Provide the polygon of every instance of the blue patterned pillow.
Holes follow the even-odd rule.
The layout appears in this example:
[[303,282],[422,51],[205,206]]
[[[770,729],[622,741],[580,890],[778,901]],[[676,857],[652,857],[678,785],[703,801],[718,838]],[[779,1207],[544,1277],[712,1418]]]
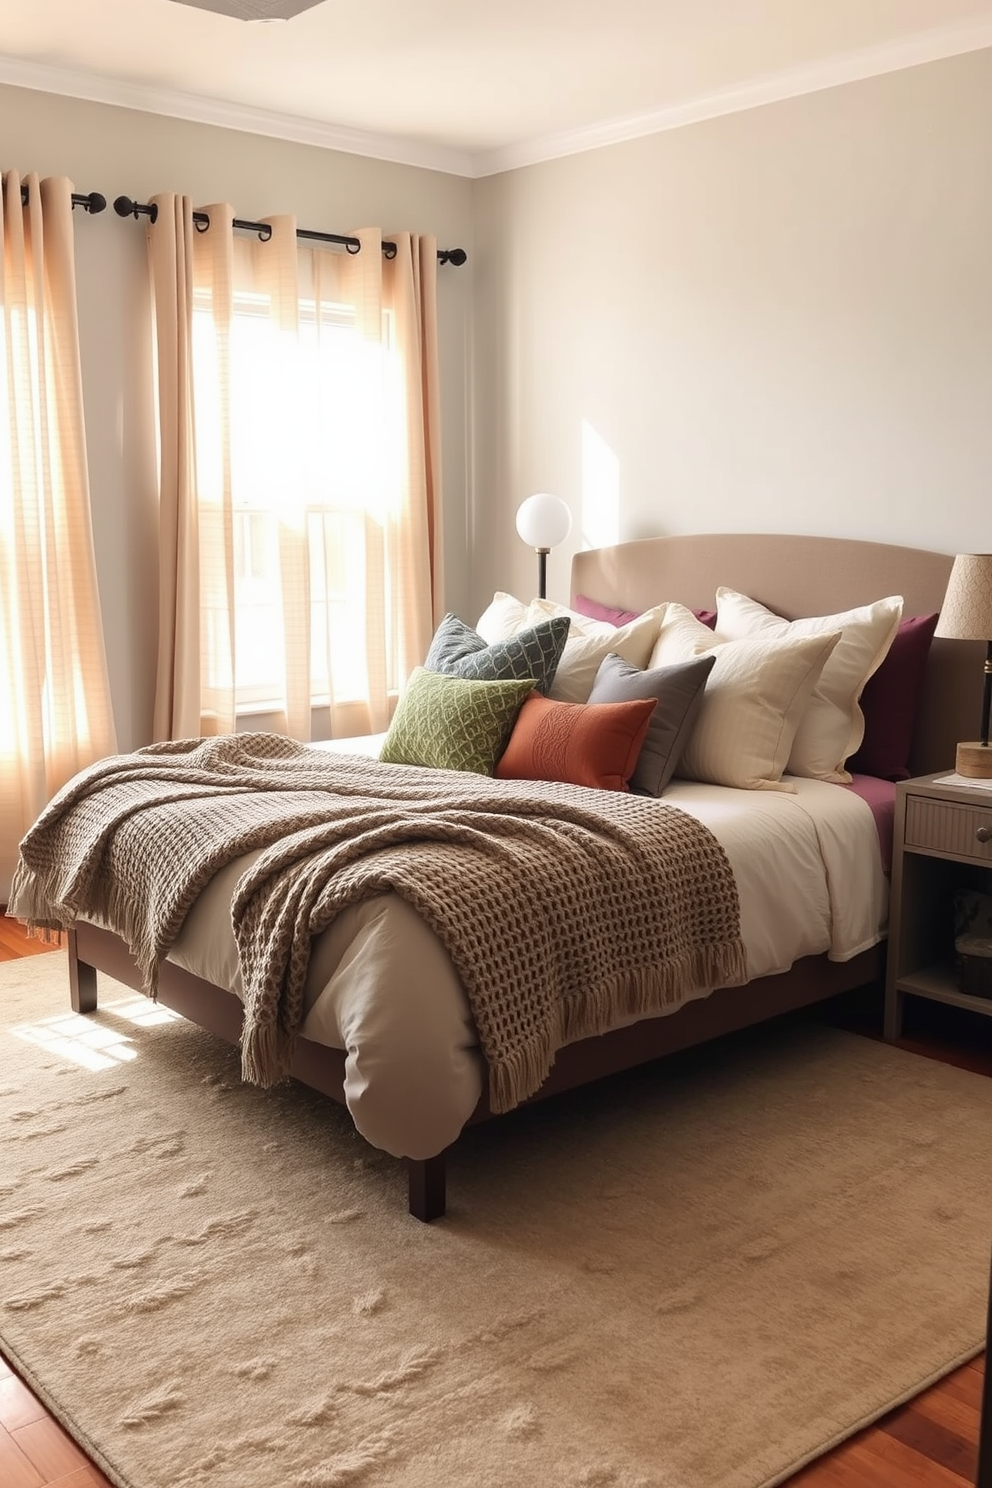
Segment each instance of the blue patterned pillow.
[[570,622],[568,616],[557,616],[527,628],[505,640],[488,645],[480,634],[449,612],[438,625],[424,665],[427,670],[472,680],[501,681],[531,678],[539,691],[546,694],[551,688],[569,632]]

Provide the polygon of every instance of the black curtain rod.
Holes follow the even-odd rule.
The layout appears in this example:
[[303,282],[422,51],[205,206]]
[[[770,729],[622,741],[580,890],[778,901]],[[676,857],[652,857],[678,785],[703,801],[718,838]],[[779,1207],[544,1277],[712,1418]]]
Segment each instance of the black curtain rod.
[[[98,214],[105,210],[107,203],[105,196],[95,191],[87,194],[72,193],[71,200],[73,207],[82,206],[87,213]],[[22,205],[27,203],[28,197],[28,189],[26,185],[22,185],[21,192]]]
[[[297,237],[344,246],[348,253],[357,254],[361,248],[361,240],[355,237],[313,230],[297,229]],[[157,204],[141,204],[123,194],[114,200],[114,210],[120,217],[135,216],[147,216],[154,223],[157,216]],[[257,233],[261,241],[267,241],[271,234],[271,228],[267,224],[234,218],[233,228]],[[466,250],[459,248],[437,250],[437,257],[440,264],[463,265],[467,260]],[[192,215],[194,224],[199,231],[206,231],[210,223],[209,214],[195,210]],[[382,250],[387,258],[395,257],[397,248],[395,243],[383,241]]]

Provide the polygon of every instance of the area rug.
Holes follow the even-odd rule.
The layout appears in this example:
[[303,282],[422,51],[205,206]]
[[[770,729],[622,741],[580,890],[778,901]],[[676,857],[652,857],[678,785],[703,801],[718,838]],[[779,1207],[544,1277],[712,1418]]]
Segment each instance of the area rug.
[[980,1077],[809,1022],[770,1026],[559,1098],[466,1134],[450,1159],[448,1217],[428,1227],[406,1214],[404,1165],[367,1147],[342,1109],[292,1083],[267,1093],[241,1084],[234,1050],[104,978],[96,1017],[68,1015],[65,957],[56,954],[0,965],[0,1339],[11,1360],[103,1470],[123,1488],[507,1488],[766,1488],[978,1351],[983,1342],[992,1219],[992,1084]]

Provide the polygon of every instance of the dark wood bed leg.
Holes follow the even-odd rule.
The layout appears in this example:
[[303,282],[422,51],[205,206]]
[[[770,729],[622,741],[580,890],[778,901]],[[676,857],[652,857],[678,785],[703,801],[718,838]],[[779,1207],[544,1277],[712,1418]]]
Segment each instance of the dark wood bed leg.
[[77,933],[70,929],[67,933],[71,1008],[76,1012],[82,1014],[94,1012],[97,1007],[97,973],[94,967],[79,959],[78,952]]
[[409,1213],[424,1222],[429,1222],[444,1215],[446,1204],[446,1156],[444,1152],[424,1160],[407,1159],[408,1173]]

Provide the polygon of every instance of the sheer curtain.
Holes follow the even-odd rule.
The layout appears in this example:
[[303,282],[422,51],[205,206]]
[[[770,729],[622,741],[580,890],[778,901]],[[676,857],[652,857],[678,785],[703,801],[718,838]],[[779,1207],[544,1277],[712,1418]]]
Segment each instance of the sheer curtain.
[[56,790],[80,769],[116,749],[94,561],[81,387],[73,250],[71,182],[9,172],[2,175],[2,264],[0,268],[0,901],[6,903],[20,839]]
[[360,231],[361,251],[351,254],[298,245],[294,218],[272,217],[267,240],[234,234],[230,206],[209,206],[209,229],[197,231],[190,200],[162,194],[148,238],[157,335],[161,453],[161,524],[160,646],[155,729],[158,738],[233,731],[247,719],[305,740],[325,732],[342,737],[386,728],[400,685],[428,648],[441,600],[439,421],[436,315],[436,242],[397,234],[395,257],[384,257],[378,231]]

